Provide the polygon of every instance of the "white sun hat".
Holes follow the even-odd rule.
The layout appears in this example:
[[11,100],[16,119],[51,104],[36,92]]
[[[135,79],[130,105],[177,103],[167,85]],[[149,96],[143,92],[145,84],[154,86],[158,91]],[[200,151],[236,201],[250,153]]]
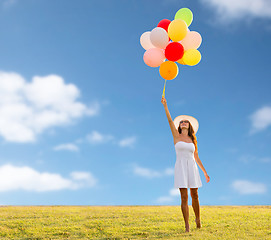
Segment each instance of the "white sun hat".
[[188,120],[192,126],[195,134],[196,134],[197,130],[198,132],[199,125],[198,120],[195,118],[191,116],[187,115],[179,115],[181,116],[177,116],[174,120],[174,124],[177,130],[178,130],[179,125],[181,120]]

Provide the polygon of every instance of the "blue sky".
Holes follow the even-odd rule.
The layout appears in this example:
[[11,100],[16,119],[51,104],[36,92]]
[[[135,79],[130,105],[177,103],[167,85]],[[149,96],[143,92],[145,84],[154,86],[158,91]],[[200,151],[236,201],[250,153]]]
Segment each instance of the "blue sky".
[[229,2],[225,0],[207,0],[189,1],[165,0],[161,1],[125,0],[80,1],[64,0],[55,1],[37,0],[0,0],[0,152],[0,205],[180,205],[180,195],[174,187],[174,176],[175,152],[173,140],[161,100],[164,81],[159,74],[159,69],[148,67],[143,61],[144,50],[139,43],[141,34],[156,27],[159,21],[166,18],[172,20],[176,12],[183,7],[191,8],[195,18],[189,28],[200,33],[203,41],[199,49],[202,55],[201,63],[193,67],[179,65],[179,73],[176,79],[167,82],[166,97],[172,118],[182,114],[192,115],[199,120],[199,128],[197,135],[199,156],[211,180],[207,184],[203,172],[199,167],[203,187],[199,189],[200,205],[269,205],[271,198],[270,170],[271,162],[271,113],[270,80],[271,3],[267,0]]

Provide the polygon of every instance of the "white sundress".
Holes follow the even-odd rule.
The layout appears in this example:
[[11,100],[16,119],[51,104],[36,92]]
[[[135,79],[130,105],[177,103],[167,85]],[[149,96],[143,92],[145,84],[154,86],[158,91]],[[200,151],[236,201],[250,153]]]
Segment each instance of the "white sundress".
[[174,187],[177,188],[197,188],[202,187],[202,184],[198,168],[194,157],[195,147],[194,143],[189,143],[181,141],[180,141],[175,144],[176,158],[174,177]]

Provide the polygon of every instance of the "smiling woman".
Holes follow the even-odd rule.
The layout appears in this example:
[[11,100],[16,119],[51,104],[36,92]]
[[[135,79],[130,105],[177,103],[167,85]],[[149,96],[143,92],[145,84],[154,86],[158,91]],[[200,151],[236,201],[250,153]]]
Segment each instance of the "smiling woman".
[[200,160],[199,160],[197,148],[197,142],[195,134],[197,131],[199,126],[198,122],[194,117],[186,115],[181,115],[176,118],[173,123],[167,105],[166,99],[163,96],[161,101],[165,108],[166,113],[172,133],[174,139],[174,143],[176,154],[176,159],[174,177],[174,184],[175,188],[179,188],[181,195],[181,205],[183,216],[185,222],[186,232],[190,232],[189,223],[189,216],[188,199],[187,188],[190,188],[190,191],[192,199],[192,205],[195,213],[197,228],[201,228],[200,217],[200,209],[198,195],[198,188],[203,186],[202,185],[196,161],[197,161],[201,168],[204,172],[207,183],[210,179]]

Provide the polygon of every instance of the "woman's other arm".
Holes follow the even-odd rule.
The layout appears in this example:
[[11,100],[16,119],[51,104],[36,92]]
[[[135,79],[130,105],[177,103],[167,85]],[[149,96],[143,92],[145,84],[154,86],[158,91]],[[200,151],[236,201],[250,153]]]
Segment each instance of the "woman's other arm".
[[207,172],[203,166],[203,165],[200,159],[198,154],[198,150],[197,149],[194,153],[194,156],[195,160],[198,164],[201,169],[204,173],[207,183],[210,181],[210,177],[208,176]]

